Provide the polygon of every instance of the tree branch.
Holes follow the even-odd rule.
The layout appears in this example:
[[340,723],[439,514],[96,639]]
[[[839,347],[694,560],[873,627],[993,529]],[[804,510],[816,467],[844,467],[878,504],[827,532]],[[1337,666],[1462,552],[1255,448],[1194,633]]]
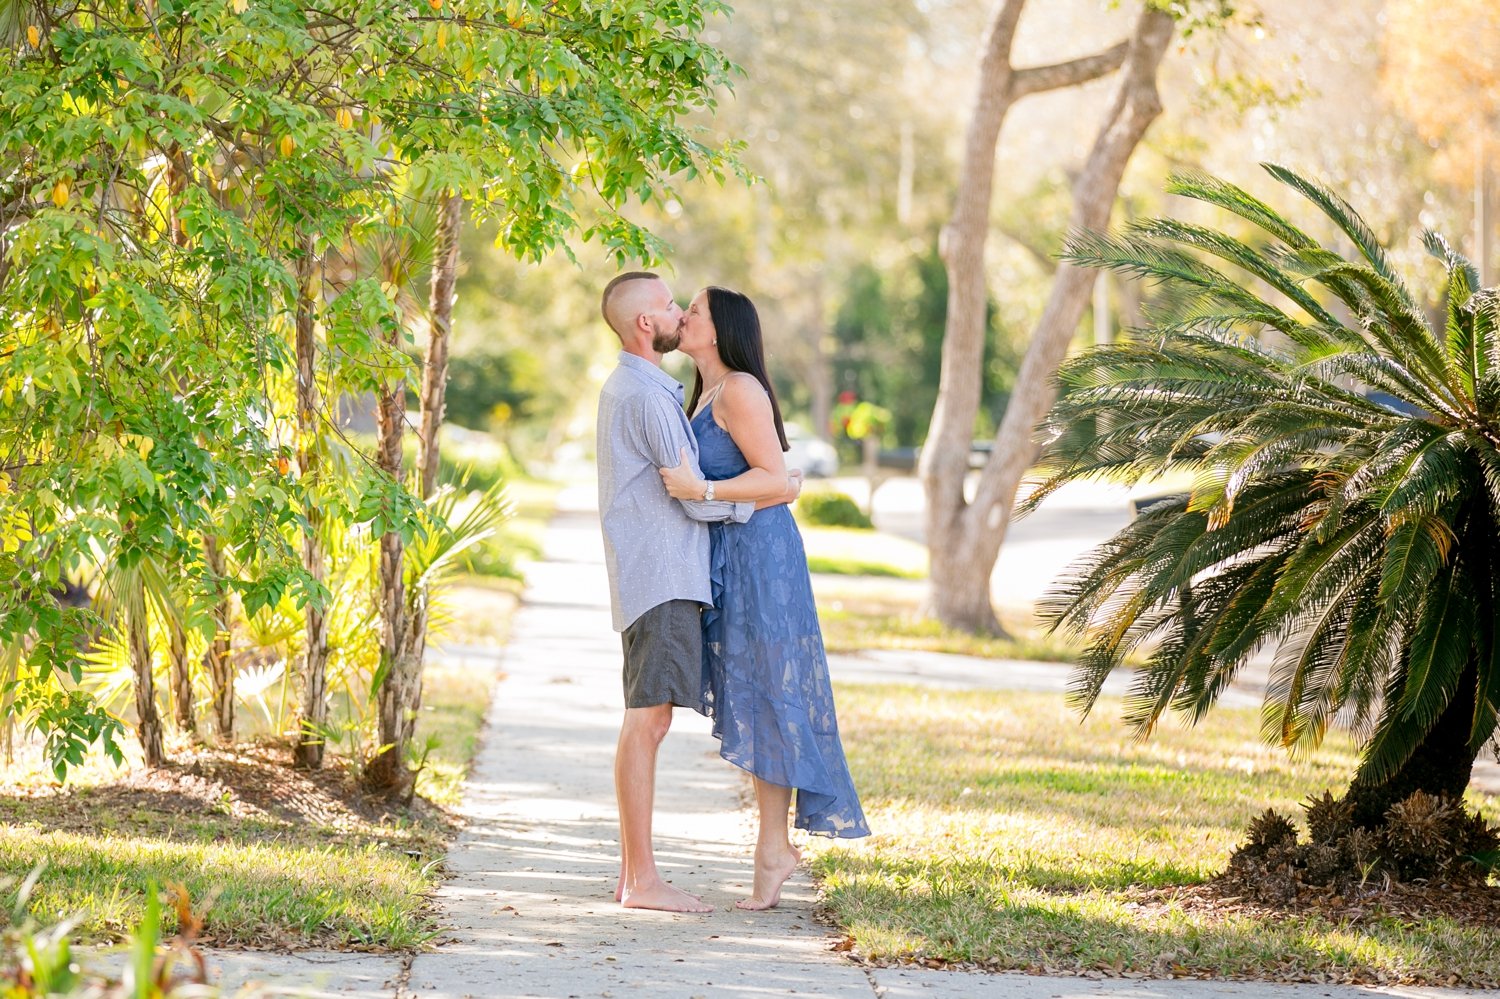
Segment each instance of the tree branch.
[[1119,68],[1124,62],[1130,42],[1123,40],[1110,48],[1098,53],[1061,63],[1017,69],[1012,74],[1011,95],[1017,99],[1036,93],[1074,86],[1103,76]]

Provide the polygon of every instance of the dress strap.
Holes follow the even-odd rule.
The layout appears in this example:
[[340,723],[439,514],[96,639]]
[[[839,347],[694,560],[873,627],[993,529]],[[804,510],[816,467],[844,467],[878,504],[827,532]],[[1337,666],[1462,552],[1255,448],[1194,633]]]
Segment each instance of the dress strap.
[[728,374],[715,385],[706,398],[700,399],[698,409],[691,417],[694,418],[706,411],[710,407],[722,390],[724,385],[728,380]]

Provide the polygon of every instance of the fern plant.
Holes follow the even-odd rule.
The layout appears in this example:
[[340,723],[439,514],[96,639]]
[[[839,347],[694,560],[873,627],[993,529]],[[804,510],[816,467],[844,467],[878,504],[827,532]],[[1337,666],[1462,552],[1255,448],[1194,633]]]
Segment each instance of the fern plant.
[[1370,226],[1334,191],[1278,165],[1266,170],[1331,221],[1353,250],[1347,255],[1322,244],[1280,212],[1235,185],[1203,176],[1173,177],[1170,192],[1223,209],[1260,230],[1252,243],[1216,228],[1168,218],[1135,221],[1118,234],[1079,233],[1070,238],[1065,259],[1163,283],[1175,310],[1121,341],[1087,350],[1063,365],[1063,394],[1045,422],[1044,478],[1029,507],[1069,480],[1096,478],[1137,482],[1169,471],[1192,473],[1192,491],[1157,503],[1061,577],[1044,608],[1052,627],[1078,632],[1087,642],[1071,692],[1084,711],[1094,705],[1107,675],[1137,649],[1148,657],[1133,685],[1126,718],[1145,736],[1168,709],[1200,719],[1257,649],[1275,648],[1263,714],[1265,735],[1290,747],[1315,744],[1340,712],[1362,740],[1363,753],[1348,796],[1359,825],[1375,825],[1390,805],[1417,790],[1461,796],[1477,754],[1495,732],[1500,673],[1497,585],[1500,570],[1500,294],[1482,287],[1474,267],[1434,232],[1423,238],[1444,268],[1446,305],[1434,324],[1392,265]]

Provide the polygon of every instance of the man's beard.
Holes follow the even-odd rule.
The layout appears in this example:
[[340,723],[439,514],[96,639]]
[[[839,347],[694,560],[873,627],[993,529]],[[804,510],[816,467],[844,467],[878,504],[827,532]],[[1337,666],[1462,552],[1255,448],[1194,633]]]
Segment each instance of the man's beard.
[[653,323],[653,333],[652,348],[656,353],[663,354],[676,350],[680,344],[681,336],[681,329],[680,325],[665,329]]

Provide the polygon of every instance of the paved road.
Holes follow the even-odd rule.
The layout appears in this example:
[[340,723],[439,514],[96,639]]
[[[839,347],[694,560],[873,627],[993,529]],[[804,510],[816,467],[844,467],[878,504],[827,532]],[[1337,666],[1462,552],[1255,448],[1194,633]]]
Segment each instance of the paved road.
[[[1035,513],[1012,522],[991,578],[992,597],[998,605],[1014,608],[1031,608],[1052,582],[1073,560],[1112,536],[1132,519],[1131,492],[1126,487],[1083,482],[1064,487],[1052,496]],[[877,486],[872,518],[878,529],[920,542],[924,541],[925,498],[919,480],[905,476],[889,478]],[[861,477],[842,477],[825,481],[827,486],[844,491],[863,506],[868,493],[868,481]],[[808,488],[817,488],[825,483],[814,481]]]

